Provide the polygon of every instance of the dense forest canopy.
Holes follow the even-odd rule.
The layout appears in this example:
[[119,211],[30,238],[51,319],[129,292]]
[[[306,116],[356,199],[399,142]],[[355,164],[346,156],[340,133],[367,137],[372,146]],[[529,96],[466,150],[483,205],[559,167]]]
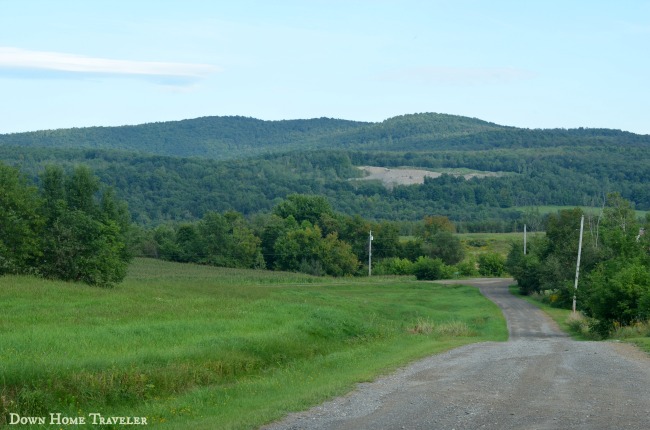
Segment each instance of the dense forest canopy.
[[[57,164],[70,171],[78,164],[88,165],[104,184],[112,186],[120,199],[127,201],[133,220],[141,225],[155,225],[169,220],[192,221],[200,219],[208,212],[234,210],[246,215],[270,211],[280,200],[293,193],[323,195],[337,211],[376,220],[421,220],[424,216],[436,214],[451,217],[461,231],[478,230],[502,231],[518,228],[526,217],[521,208],[542,205],[601,206],[605,195],[610,192],[618,192],[638,209],[650,210],[650,162],[650,136],[605,129],[533,130],[502,126],[472,118],[441,114],[427,113],[399,116],[377,123],[359,122],[325,118],[304,120],[269,121],[240,117],[211,117],[134,126],[67,129],[0,135],[0,160],[17,167],[37,181],[46,164]],[[431,170],[457,168],[506,173],[498,177],[471,179],[445,175],[418,185],[404,185],[387,188],[377,181],[350,181],[363,173],[355,167],[363,165],[390,167],[406,166]]]
[[106,149],[132,151],[149,154],[185,157],[199,157],[218,160],[257,156],[263,154],[296,150],[331,149],[410,151],[428,151],[445,149],[476,150],[499,148],[528,148],[612,146],[621,147],[649,147],[650,137],[609,129],[567,129],[534,130],[502,126],[472,118],[441,114],[427,113],[394,117],[379,123],[371,123],[325,118],[302,120],[267,121],[244,117],[207,117],[178,121],[154,123],[132,126],[72,128],[0,135],[0,145],[22,147]]

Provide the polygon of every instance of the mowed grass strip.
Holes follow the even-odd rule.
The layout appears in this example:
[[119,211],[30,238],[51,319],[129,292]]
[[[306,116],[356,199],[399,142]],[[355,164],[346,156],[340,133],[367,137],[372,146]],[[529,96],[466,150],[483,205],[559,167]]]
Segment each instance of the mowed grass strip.
[[367,381],[415,359],[467,343],[488,340],[507,340],[506,325],[498,308],[472,287],[444,286],[402,278],[331,279],[296,274],[214,268],[141,259],[135,261],[125,282],[112,290],[26,277],[2,277],[0,292],[3,308],[0,323],[1,426],[13,412],[24,416],[48,416],[49,412],[78,417],[95,411],[104,415],[147,417],[148,422],[162,428],[253,428],[352,389],[356,382]]

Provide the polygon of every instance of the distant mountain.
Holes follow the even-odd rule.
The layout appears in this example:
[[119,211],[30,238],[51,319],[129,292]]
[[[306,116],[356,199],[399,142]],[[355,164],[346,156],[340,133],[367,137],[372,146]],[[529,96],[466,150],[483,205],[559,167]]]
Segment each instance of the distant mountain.
[[304,120],[268,121],[245,117],[233,116],[231,117],[205,117],[193,119],[128,126],[61,129],[0,135],[0,145],[27,147],[102,149],[130,151],[145,154],[187,157],[199,157],[211,159],[230,159],[254,156],[266,153],[320,146],[315,142],[322,142],[328,136],[336,136],[358,128],[365,127],[367,123],[325,118]]
[[599,142],[620,145],[650,145],[650,137],[608,129],[533,130],[502,126],[473,118],[435,113],[424,113],[399,116],[377,123],[360,122],[326,118],[298,120],[266,121],[243,117],[211,117],[129,126],[62,129],[0,135],[0,145],[21,147],[98,149],[131,151],[143,154],[204,158],[222,160],[299,150],[338,149],[380,151],[426,151],[448,149],[482,149],[563,146],[589,146]]

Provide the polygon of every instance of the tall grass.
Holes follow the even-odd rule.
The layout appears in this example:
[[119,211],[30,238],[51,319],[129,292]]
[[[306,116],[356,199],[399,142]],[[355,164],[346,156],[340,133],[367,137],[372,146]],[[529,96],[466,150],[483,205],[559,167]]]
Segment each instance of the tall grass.
[[[350,389],[355,382],[367,380],[415,358],[470,342],[507,339],[505,324],[499,310],[471,287],[448,287],[393,278],[345,279],[318,278],[299,274],[213,268],[141,259],[135,260],[124,283],[110,290],[26,277],[1,277],[0,299],[4,306],[0,321],[0,426],[12,412],[25,416],[42,416],[58,412],[72,417],[95,411],[107,415],[148,417],[148,422],[167,428],[254,428],[291,410],[300,409]],[[436,329],[416,335],[411,330],[420,321],[429,321]]]

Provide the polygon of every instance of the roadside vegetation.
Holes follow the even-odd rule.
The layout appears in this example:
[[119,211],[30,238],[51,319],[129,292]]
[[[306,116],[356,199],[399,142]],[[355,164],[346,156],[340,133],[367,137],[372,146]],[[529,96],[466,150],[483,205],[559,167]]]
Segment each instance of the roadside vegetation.
[[565,210],[549,216],[546,225],[546,234],[531,241],[526,256],[522,251],[522,243],[514,243],[507,259],[507,269],[517,281],[522,294],[539,296],[552,305],[561,308],[571,308],[575,294],[578,308],[585,316],[586,320],[574,319],[572,324],[602,338],[619,335],[626,332],[642,333],[650,317],[650,235],[644,233],[650,226],[650,216],[640,223],[629,202],[615,194],[609,194],[602,214],[585,216],[585,222],[578,289],[574,288],[581,216],[585,215],[581,209]]
[[630,325],[626,326],[615,324],[613,328],[608,334],[607,338],[603,338],[602,334],[595,331],[591,328],[594,322],[581,311],[575,313],[570,309],[557,307],[551,304],[549,294],[543,294],[535,293],[528,295],[523,295],[517,286],[512,286],[510,290],[512,294],[516,295],[540,308],[552,318],[562,330],[570,335],[577,340],[608,340],[629,342],[634,344],[644,351],[650,354],[650,322],[646,321],[637,321]]
[[294,273],[221,268],[137,258],[132,264],[124,282],[111,289],[90,288],[77,284],[18,275],[3,276],[0,297],[4,311],[0,317],[1,420],[6,424],[9,412],[27,416],[44,416],[53,411],[74,417],[92,412],[118,416],[141,416],[161,428],[253,428],[351,389],[355,383],[369,380],[417,358],[467,343],[508,338],[505,323],[497,307],[482,297],[476,288],[417,282],[410,277],[326,278]]

